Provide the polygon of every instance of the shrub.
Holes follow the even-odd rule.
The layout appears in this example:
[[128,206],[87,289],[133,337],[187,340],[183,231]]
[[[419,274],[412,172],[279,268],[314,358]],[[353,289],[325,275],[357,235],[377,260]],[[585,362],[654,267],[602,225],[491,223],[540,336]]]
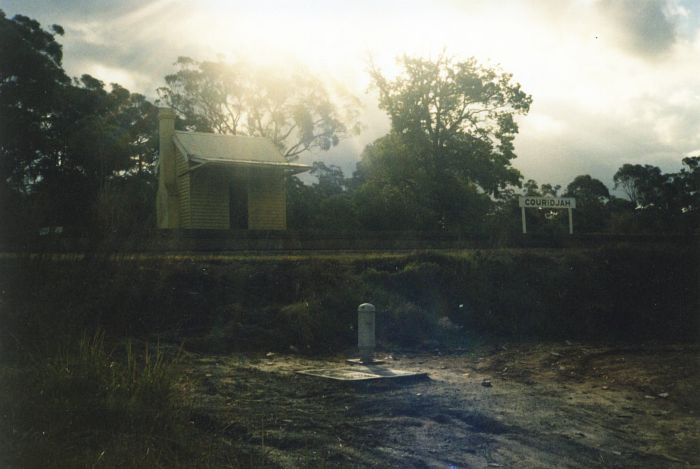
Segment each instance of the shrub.
[[404,346],[415,346],[434,339],[437,327],[437,318],[435,314],[412,303],[404,303],[390,308],[376,318],[381,322],[380,329],[381,337],[392,343]]

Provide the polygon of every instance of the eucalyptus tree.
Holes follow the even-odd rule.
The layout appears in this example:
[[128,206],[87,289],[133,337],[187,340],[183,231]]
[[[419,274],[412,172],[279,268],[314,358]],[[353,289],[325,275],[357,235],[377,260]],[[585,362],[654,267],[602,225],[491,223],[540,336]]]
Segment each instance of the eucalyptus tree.
[[520,184],[521,175],[510,163],[515,157],[513,141],[518,131],[515,115],[527,114],[532,100],[510,74],[481,65],[473,58],[458,62],[441,54],[436,60],[404,56],[399,61],[401,73],[390,79],[375,64],[370,64],[370,76],[379,95],[379,107],[387,113],[391,122],[391,134],[379,140],[365,150],[358,174],[369,185],[363,190],[368,191],[372,185],[378,193],[404,206],[405,213],[421,213],[428,217],[427,224],[438,230],[464,226],[470,219],[473,223],[488,210],[489,196],[496,197],[507,187]]
[[62,47],[56,38],[65,32],[60,26],[53,25],[47,31],[36,21],[20,14],[8,19],[0,9],[0,97],[0,183],[9,185],[11,189],[24,193],[28,191],[33,181],[41,175],[41,169],[58,157],[56,149],[60,136],[53,131],[56,115],[64,90],[71,84],[62,67]]
[[94,226],[96,208],[105,197],[108,184],[113,193],[120,181],[139,175],[128,190],[112,196],[114,206],[135,205],[124,199],[132,193],[141,192],[148,199],[152,178],[152,164],[156,151],[156,107],[142,95],[130,92],[116,83],[107,88],[104,83],[87,74],[71,80],[62,68],[62,47],[57,38],[64,33],[58,24],[45,29],[36,21],[20,14],[8,19],[0,10],[0,104],[0,209],[5,226],[14,223],[14,231],[47,224]]
[[613,176],[614,186],[615,189],[621,188],[632,203],[636,206],[642,208],[657,205],[663,193],[663,187],[666,177],[657,166],[650,165],[632,164],[624,163]]
[[297,160],[303,152],[318,150],[327,150],[337,145],[341,139],[359,132],[359,101],[339,87],[332,87],[303,70],[274,69],[267,67],[261,67],[240,61],[235,63],[200,61],[181,56],[175,63],[178,71],[165,77],[166,85],[158,89],[160,101],[177,112],[184,127],[190,130],[236,135],[263,136],[271,139],[289,162]]
[[567,186],[564,196],[576,198],[575,224],[578,232],[594,231],[599,232],[607,229],[610,221],[610,210],[608,206],[611,197],[607,186],[601,181],[588,175],[578,175]]
[[527,113],[532,100],[512,78],[511,74],[480,65],[474,58],[456,62],[444,54],[433,60],[403,56],[399,62],[403,72],[394,79],[389,79],[373,64],[370,71],[373,82],[379,92],[379,106],[388,113],[391,120],[392,131],[409,140],[418,150],[418,155],[426,168],[437,175],[452,173],[475,182],[488,193],[493,194],[510,184],[518,184],[520,173],[511,166],[511,160],[515,158],[513,141],[518,131],[515,115]]

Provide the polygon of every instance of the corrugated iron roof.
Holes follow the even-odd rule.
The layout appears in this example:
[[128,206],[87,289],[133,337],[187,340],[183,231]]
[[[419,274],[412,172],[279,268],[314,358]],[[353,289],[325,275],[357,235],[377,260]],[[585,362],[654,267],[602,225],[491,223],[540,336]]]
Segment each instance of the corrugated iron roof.
[[205,163],[261,165],[266,166],[283,166],[293,169],[307,170],[309,166],[287,162],[277,148],[269,139],[260,137],[239,136],[197,132],[175,131],[174,143],[183,154],[192,162]]

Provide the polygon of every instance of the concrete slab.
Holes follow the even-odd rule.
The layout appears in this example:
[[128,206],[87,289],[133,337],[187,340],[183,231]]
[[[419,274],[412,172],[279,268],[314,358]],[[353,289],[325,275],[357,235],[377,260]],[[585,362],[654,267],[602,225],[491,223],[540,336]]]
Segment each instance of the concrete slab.
[[381,359],[374,359],[370,362],[363,362],[362,359],[358,358],[353,358],[355,359],[346,359],[346,362],[353,365],[361,365],[370,366],[374,365],[383,364],[385,363],[385,360]]
[[426,372],[417,372],[393,369],[376,366],[352,366],[354,367],[336,368],[330,368],[303,370],[297,371],[298,374],[339,381],[352,382],[415,378],[424,378],[428,376]]

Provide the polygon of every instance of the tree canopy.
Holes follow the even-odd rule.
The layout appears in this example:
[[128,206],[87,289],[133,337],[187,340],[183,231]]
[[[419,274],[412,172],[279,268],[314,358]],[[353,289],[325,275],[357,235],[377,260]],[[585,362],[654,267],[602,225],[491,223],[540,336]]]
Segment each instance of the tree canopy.
[[[21,15],[9,19],[0,11],[0,41],[4,46],[0,53],[0,186],[6,223],[25,214],[32,219],[24,223],[80,226],[86,228],[97,224],[99,207],[106,209],[107,192],[112,192],[112,205],[128,212],[128,199],[134,193],[145,194],[152,177],[152,165],[156,151],[156,107],[140,94],[132,93],[118,84],[111,84],[109,91],[102,82],[89,75],[84,75],[77,79],[69,80],[62,67],[62,48],[56,38],[64,32],[60,26],[55,25],[45,31],[38,22]],[[140,178],[144,190],[133,188],[127,193],[118,188],[130,177]],[[132,206],[134,217],[148,216],[148,204],[141,210]],[[120,202],[114,198],[115,191],[119,192]]]
[[604,202],[610,198],[610,194],[608,189],[603,182],[588,175],[580,175],[575,177],[573,181],[567,185],[566,196],[571,197],[575,197],[582,200]]
[[325,84],[307,72],[282,70],[254,66],[243,62],[232,63],[204,61],[198,61],[181,56],[176,62],[177,71],[165,77],[166,85],[158,90],[161,101],[176,110],[182,119],[185,129],[235,135],[263,136],[272,139],[289,162],[295,160],[306,151],[327,150],[338,144],[341,139],[359,131],[360,126],[357,120],[359,105],[357,99],[339,89],[330,90]]
[[[379,96],[379,105],[391,118],[390,132],[365,147],[353,177],[345,177],[338,166],[316,161],[310,174],[318,179],[309,185],[292,176],[287,183],[289,228],[324,231],[409,230],[479,233],[503,240],[520,232],[516,187],[521,185],[521,174],[512,166],[517,116],[527,113],[532,100],[507,73],[480,65],[473,59],[458,61],[442,55],[435,59],[402,57],[400,75],[390,78],[372,64],[369,72]],[[154,226],[154,163],[157,152],[157,109],[150,100],[115,83],[107,85],[89,74],[70,79],[62,68],[61,26],[44,27],[22,14],[9,19],[0,10],[0,157],[0,237],[13,233],[17,240],[43,226],[64,225],[80,236],[144,234]],[[358,129],[358,100],[323,84],[306,72],[264,69],[240,62],[231,64],[180,58],[160,91],[161,101],[177,109],[181,129],[270,137],[290,161],[307,151],[329,149]],[[666,173],[654,165],[623,164],[612,178],[616,188],[625,193],[629,202],[610,193],[604,182],[587,175],[575,176],[562,195],[577,197],[576,226],[584,232],[661,233],[695,233],[700,227],[700,156],[686,156],[679,171]],[[530,232],[566,233],[563,212],[541,210],[528,213]],[[524,194],[558,196],[563,188],[529,179],[522,184]]]
[[53,132],[53,124],[56,118],[55,111],[61,100],[61,95],[70,82],[62,68],[62,48],[55,38],[63,33],[61,26],[53,26],[50,31],[44,30],[38,22],[23,15],[18,15],[9,20],[0,9],[0,43],[4,44],[0,50],[0,179],[15,189],[22,191],[27,190],[31,180],[37,176],[47,154],[51,152],[60,136]]
[[664,178],[661,171],[658,167],[650,165],[630,164],[627,163],[622,165],[614,175],[613,178],[615,188],[621,188],[634,205],[643,207],[654,204],[658,200],[661,195]]
[[528,112],[531,99],[508,74],[479,65],[475,60],[455,61],[443,55],[434,60],[404,56],[400,60],[401,74],[391,80],[372,64],[370,70],[372,80],[379,93],[379,107],[386,111],[391,121],[391,132],[367,147],[363,153],[356,176],[363,184],[358,189],[370,206],[384,201],[384,207],[376,214],[387,213],[380,218],[386,222],[392,220],[395,227],[436,230],[460,230],[477,225],[489,209],[489,196],[496,196],[509,185],[519,185],[520,173],[510,165],[514,155],[513,141],[518,129],[514,116]]
[[422,166],[436,176],[451,174],[477,184],[487,193],[494,194],[508,185],[519,183],[520,173],[510,165],[514,156],[513,140],[519,129],[513,116],[527,113],[532,100],[512,78],[510,74],[482,66],[474,58],[456,62],[443,54],[434,60],[404,56],[399,62],[403,72],[394,79],[389,79],[373,64],[370,69],[371,76],[379,94],[379,105],[390,117],[392,131],[408,142],[414,148]]

